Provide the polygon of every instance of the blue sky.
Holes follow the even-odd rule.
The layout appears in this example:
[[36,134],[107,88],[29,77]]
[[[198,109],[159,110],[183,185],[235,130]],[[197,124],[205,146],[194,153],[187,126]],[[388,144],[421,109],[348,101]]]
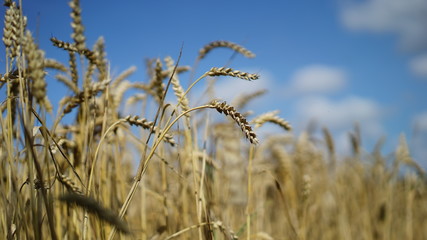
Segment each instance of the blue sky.
[[[427,158],[427,55],[427,0],[378,0],[362,1],[340,0],[232,1],[89,1],[81,0],[83,22],[86,28],[87,45],[91,47],[99,36],[104,36],[113,76],[133,65],[139,69],[129,80],[136,81],[146,81],[144,59],[171,56],[176,59],[183,45],[181,64],[192,66],[200,48],[211,41],[226,40],[241,44],[258,55],[252,60],[236,55],[230,66],[237,69],[259,73],[262,78],[254,83],[225,78],[218,81],[216,94],[221,98],[230,100],[239,93],[265,88],[270,92],[250,106],[259,113],[277,109],[281,111],[281,116],[290,121],[298,132],[306,128],[308,123],[315,118],[319,127],[328,126],[336,137],[337,145],[344,149],[348,148],[348,132],[352,130],[354,122],[360,122],[364,146],[370,152],[376,140],[383,136],[387,136],[386,151],[390,151],[396,147],[400,134],[405,133],[416,159],[426,166]],[[42,49],[46,50],[47,57],[67,62],[67,54],[51,46],[49,39],[52,35],[62,40],[71,41],[70,10],[66,1],[44,0],[23,1],[24,14],[28,17],[28,26],[35,34]],[[224,66],[232,54],[231,50],[219,49],[208,55],[198,67],[196,75],[200,75],[213,66]],[[52,101],[67,93],[55,89],[63,89],[51,78],[48,83]]]

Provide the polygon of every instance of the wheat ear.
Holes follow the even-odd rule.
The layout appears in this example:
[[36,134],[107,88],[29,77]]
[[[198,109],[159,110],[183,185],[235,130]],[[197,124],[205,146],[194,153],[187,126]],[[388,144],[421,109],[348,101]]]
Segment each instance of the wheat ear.
[[78,50],[75,44],[74,43],[70,43],[68,42],[62,41],[54,37],[51,37],[50,40],[53,44],[55,46],[64,50],[70,51],[73,52],[78,52]]
[[71,90],[72,90],[74,94],[78,94],[79,90],[77,86],[75,84],[68,76],[61,74],[57,74],[55,77],[57,80],[61,82],[65,85]]
[[[129,115],[123,119],[131,125],[134,125],[139,126],[145,129],[155,132],[158,130],[158,127],[153,124],[155,123],[147,120],[148,119],[143,118],[139,118],[139,116],[133,116]],[[173,135],[167,134],[166,133],[163,139],[164,141],[169,143],[171,146],[175,146],[176,143],[175,142],[172,136]],[[159,131],[159,135],[163,134],[162,133],[160,129]]]
[[84,50],[86,46],[85,43],[86,38],[85,37],[83,33],[84,31],[84,27],[82,23],[81,15],[81,11],[80,4],[79,0],[72,0],[69,4],[72,10],[71,16],[72,20],[71,27],[73,28],[73,32],[71,36],[75,42],[76,48],[80,51]]
[[[85,97],[84,91],[81,91],[76,95],[68,100],[68,104],[67,105],[64,109],[64,114],[71,112],[74,108],[84,101]],[[98,93],[105,90],[105,89],[110,82],[110,80],[105,80],[103,81],[94,83],[88,90],[88,98],[90,98],[94,96]]]
[[65,73],[66,72],[68,71],[67,67],[61,63],[53,59],[46,59],[45,58],[44,63],[45,68],[49,68],[58,70]]
[[240,109],[244,108],[249,102],[250,101],[260,96],[261,96],[268,92],[267,91],[266,89],[262,89],[251,93],[242,95],[237,98],[233,101],[233,105]]
[[149,88],[153,90],[150,91],[155,93],[154,97],[159,100],[161,100],[164,94],[165,88],[165,86],[163,82],[162,69],[162,64],[160,60],[161,59],[156,59],[155,67],[154,70],[154,74],[152,79],[149,84]]
[[2,39],[6,47],[10,49],[10,57],[14,57],[18,55],[21,48],[20,46],[22,42],[23,38],[22,34],[26,26],[27,20],[25,16],[21,16],[21,12],[18,6],[17,8],[15,1],[8,6],[10,7],[6,10],[5,17],[4,25],[3,38]]
[[215,109],[219,112],[229,116],[238,124],[248,140],[253,144],[257,144],[258,142],[256,135],[252,128],[247,121],[234,107],[229,105],[225,102],[220,102],[216,100],[215,100],[210,103],[210,107]]
[[94,199],[83,195],[70,193],[62,196],[58,199],[68,204],[74,204],[81,207],[90,212],[96,215],[101,219],[111,224],[117,228],[117,229],[123,233],[129,234],[130,231],[125,222],[118,217],[114,212],[110,210],[105,208],[101,205]]
[[52,111],[52,106],[47,98],[46,91],[46,85],[44,67],[44,51],[40,50],[36,44],[35,44],[31,34],[28,30],[25,37],[26,41],[24,48],[24,51],[27,57],[29,77],[32,79],[32,93],[36,100],[38,104],[45,107],[48,111]]
[[106,56],[107,56],[107,54],[105,50],[105,41],[103,37],[102,36],[98,38],[98,39],[94,45],[93,49],[96,53],[98,66],[99,72],[99,79],[100,81],[106,78],[107,74],[107,68],[108,64]]
[[269,122],[277,125],[281,127],[287,131],[290,131],[292,128],[289,122],[284,119],[277,116],[278,112],[279,111],[271,111],[273,112],[268,112],[264,114],[258,116],[252,121],[255,123],[255,127],[257,128],[262,126],[264,123]]
[[226,41],[215,41],[205,45],[201,50],[200,48],[198,59],[202,59],[212,50],[216,48],[222,47],[225,48],[229,48],[243,55],[248,58],[254,58],[255,56],[256,55],[242,46],[232,42]]
[[[177,75],[184,72],[189,71],[191,68],[188,66],[177,66],[175,72],[176,76]],[[174,66],[173,68],[169,70],[170,69],[162,71],[162,77],[163,79],[169,77],[172,73],[174,69]],[[166,62],[166,59],[165,60]]]
[[210,76],[228,76],[237,77],[248,81],[255,80],[259,78],[259,75],[257,74],[252,74],[245,72],[240,71],[238,70],[234,70],[230,68],[220,67],[221,68],[214,67],[210,69],[210,70],[207,74]]
[[168,71],[171,75],[167,76],[172,78],[171,81],[172,87],[176,97],[177,97],[178,101],[181,100],[180,105],[182,109],[182,111],[186,111],[189,110],[189,102],[188,98],[184,94],[184,90],[180,83],[179,79],[176,73],[172,76],[173,70],[175,66],[175,64],[172,58],[170,57],[166,57],[165,60],[166,66],[167,64]]
[[137,70],[136,66],[131,66],[116,77],[112,82],[111,86],[114,90],[117,86],[119,86],[120,83],[131,75]]

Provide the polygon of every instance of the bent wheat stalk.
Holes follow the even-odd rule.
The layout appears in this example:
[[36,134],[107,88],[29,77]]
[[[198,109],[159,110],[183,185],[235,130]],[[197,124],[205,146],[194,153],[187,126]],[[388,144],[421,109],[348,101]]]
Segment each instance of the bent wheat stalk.
[[[255,134],[252,129],[244,118],[233,107],[226,104],[215,101],[207,105],[203,105],[198,107],[195,107],[183,112],[178,116],[162,130],[160,135],[154,143],[149,154],[144,161],[140,161],[136,176],[134,177],[134,181],[131,187],[119,213],[119,217],[123,218],[129,206],[131,201],[142,178],[145,173],[154,154],[156,150],[169,131],[180,118],[187,115],[191,112],[198,110],[209,108],[214,108],[221,113],[231,116],[241,128],[251,142],[252,143],[257,143],[258,141]],[[115,235],[117,227],[113,226],[108,239],[112,240]]]

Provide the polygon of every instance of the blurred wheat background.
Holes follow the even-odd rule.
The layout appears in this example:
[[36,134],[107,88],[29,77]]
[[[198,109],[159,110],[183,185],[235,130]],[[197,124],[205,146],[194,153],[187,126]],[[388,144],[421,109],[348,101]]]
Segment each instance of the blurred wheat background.
[[[180,45],[168,55],[146,59],[141,68],[147,70],[135,80],[131,80],[139,68],[131,64],[116,74],[106,49],[108,40],[100,35],[92,44],[89,30],[85,28],[81,2],[77,0],[69,1],[70,22],[69,35],[63,38],[53,33],[49,36],[41,35],[31,22],[37,20],[25,16],[27,2],[6,0],[4,4],[4,22],[3,35],[4,57],[0,83],[1,92],[0,137],[0,239],[294,239],[427,239],[427,177],[421,161],[414,158],[405,133],[396,138],[394,146],[385,143],[388,139],[378,137],[368,149],[363,143],[364,129],[375,131],[357,118],[348,124],[353,128],[345,134],[349,149],[342,149],[342,138],[327,125],[318,127],[308,119],[290,121],[287,117],[285,98],[276,100],[284,103],[266,111],[258,112],[257,103],[270,89],[239,87],[263,81],[262,67],[244,67],[255,71],[240,70],[237,59],[254,62],[257,53],[241,44],[230,41],[213,39],[197,47]],[[291,82],[288,94],[289,99],[311,81],[306,72],[294,77],[308,79],[301,82]],[[47,38],[58,59],[50,57],[38,42]],[[208,57],[217,51],[225,51],[233,55],[218,62]],[[335,88],[341,84],[342,73],[329,73]],[[325,73],[325,67],[311,66],[317,74]],[[220,95],[232,89],[232,94],[226,102]],[[188,50],[194,52],[195,60],[184,56]],[[95,18],[97,14],[88,12],[84,17]],[[133,38],[131,32],[123,38]],[[358,108],[347,108],[350,113]],[[162,49],[161,45],[148,47]]]

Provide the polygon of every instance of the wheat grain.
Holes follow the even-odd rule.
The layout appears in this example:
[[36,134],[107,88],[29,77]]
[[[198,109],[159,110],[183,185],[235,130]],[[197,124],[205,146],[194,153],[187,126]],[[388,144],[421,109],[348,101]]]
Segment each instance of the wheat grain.
[[62,41],[54,37],[51,37],[50,40],[53,44],[55,46],[64,50],[70,51],[73,52],[78,52],[78,50],[75,44],[74,43],[70,43],[68,42]]
[[3,37],[2,39],[6,47],[10,47],[12,46],[12,42],[16,40],[17,38],[16,33],[17,35],[16,23],[13,23],[16,21],[15,16],[15,11],[17,11],[16,7],[16,3],[13,2],[6,11],[5,16],[3,33]]
[[111,94],[113,98],[113,102],[112,105],[113,109],[117,109],[119,107],[123,97],[124,93],[132,87],[133,87],[133,84],[130,82],[126,80],[127,81],[121,81],[120,84],[117,85],[113,88],[115,89]]
[[245,48],[244,47],[232,42],[226,41],[215,41],[205,45],[201,50],[200,48],[198,59],[202,59],[212,50],[220,47],[229,48],[243,55],[248,58],[254,58],[255,54]]
[[270,147],[273,159],[277,159],[277,166],[275,170],[276,173],[278,177],[279,181],[285,183],[285,186],[290,184],[293,180],[292,177],[293,179],[294,172],[292,166],[292,161],[291,157],[286,151],[283,147],[283,145],[276,144],[278,143],[275,141],[270,145]]
[[261,96],[268,92],[267,91],[266,89],[262,89],[251,93],[242,95],[235,99],[233,103],[233,106],[236,106],[236,108],[241,109],[243,109],[249,102],[250,101],[260,96]]
[[[160,136],[162,133],[162,131],[157,129],[159,128],[153,124],[155,123],[148,120],[144,118],[140,118],[139,116],[134,116],[128,115],[128,116],[123,119],[128,122],[130,125],[134,125],[139,126],[145,129],[149,130],[153,132],[157,132],[158,131]],[[171,146],[175,146],[176,143],[175,142],[171,134],[166,134],[163,140],[166,142],[168,142]]]
[[107,74],[107,55],[105,49],[105,41],[103,37],[101,35],[95,43],[93,47],[93,51],[96,53],[97,59],[97,64],[99,71],[99,80],[101,81],[106,78]]
[[65,85],[71,90],[72,90],[74,94],[77,94],[79,91],[78,87],[74,84],[74,83],[68,76],[60,74],[56,75],[55,74],[55,79],[56,79],[61,82]]
[[138,89],[142,90],[146,93],[156,98],[157,100],[157,95],[154,90],[154,89],[149,86],[152,84],[147,84],[136,82],[138,83],[133,83],[132,87],[136,89]]
[[137,70],[136,66],[132,66],[130,67],[124,71],[112,81],[112,85],[111,86],[113,89],[117,87],[120,83],[131,75]]
[[[128,221],[141,239],[232,239],[236,238],[285,239],[343,239],[347,238],[386,239],[425,239],[426,193],[425,171],[410,154],[411,145],[403,137],[394,153],[383,155],[380,144],[373,153],[362,150],[359,131],[355,130],[355,149],[361,161],[353,161],[354,156],[337,155],[336,167],[332,173],[323,148],[332,153],[337,150],[328,131],[319,143],[318,135],[303,133],[299,139],[289,134],[266,136],[266,140],[256,148],[243,144],[240,137],[251,133],[244,115],[237,113],[262,91],[242,96],[230,105],[219,102],[190,109],[189,128],[177,124],[183,115],[172,115],[170,120],[165,116],[170,115],[169,102],[158,108],[158,97],[166,94],[151,86],[157,75],[162,88],[172,74],[182,82],[171,83],[179,93],[186,86],[178,74],[189,67],[174,66],[172,60],[165,59],[164,66],[156,69],[156,61],[150,62],[148,80],[130,84],[127,71],[117,76],[109,87],[96,85],[110,77],[103,40],[99,39],[91,51],[77,50],[76,43],[58,43],[72,56],[64,62],[67,69],[48,59],[34,65],[33,59],[40,59],[36,50],[29,54],[24,36],[17,36],[25,32],[21,8],[10,0],[6,0],[7,7],[15,8],[18,13],[9,13],[4,8],[5,28],[3,38],[6,47],[3,72],[0,76],[0,179],[0,212],[0,235],[7,239],[42,239],[46,237],[64,239],[107,239],[108,234],[121,225],[107,226],[104,220],[116,221],[112,212],[123,206],[120,215]],[[40,86],[33,86],[33,71],[44,64],[44,70],[53,71],[71,94],[61,100],[57,117],[45,114],[39,107],[33,92]],[[131,86],[137,89],[126,103],[133,104],[135,100],[144,100],[143,105],[134,109],[144,116],[154,115],[153,107],[166,115],[159,113],[156,124],[135,116],[121,117],[123,92]],[[213,122],[199,109],[216,108],[229,121]],[[69,207],[51,198],[68,192],[80,195],[84,193],[92,198],[68,197]],[[153,136],[149,144],[134,135],[130,125],[137,125],[146,137],[150,132]],[[76,113],[64,118],[62,110],[73,105],[81,106]],[[217,70],[216,76],[246,76],[231,70]],[[276,113],[267,118],[254,118],[260,125],[280,115]],[[141,156],[140,171],[133,168],[134,156]],[[167,138],[181,143],[175,147],[165,146]],[[42,130],[42,134],[26,135],[33,130]],[[235,234],[226,226],[238,227],[239,231]],[[94,181],[77,182],[80,177]],[[18,188],[27,179],[27,188]],[[84,212],[91,211],[97,216],[87,216]],[[137,236],[118,236],[118,238],[134,238]],[[154,158],[163,162],[149,162]],[[78,83],[83,76],[85,84]],[[11,59],[13,50],[17,56]],[[200,79],[208,77],[206,72]]]
[[[191,68],[188,66],[177,66],[175,70],[175,75],[178,75],[185,72],[190,70]],[[162,79],[164,79],[168,77],[172,74],[174,68],[170,69],[172,70],[167,69],[167,70],[162,71],[161,75],[162,77]]]
[[86,48],[83,48],[85,49],[79,51],[80,54],[82,54],[89,60],[90,64],[97,65],[98,65],[98,59],[97,52],[91,50]]
[[44,67],[47,68],[55,69],[63,72],[67,72],[68,70],[66,66],[59,62],[53,59],[45,59],[44,63]]
[[4,5],[6,7],[11,7],[14,2],[11,0],[4,0],[3,6]]
[[253,144],[257,144],[258,142],[256,135],[247,121],[234,107],[229,105],[225,102],[220,102],[216,100],[215,100],[210,103],[210,107],[214,108],[219,112],[229,116],[238,124],[248,140]]
[[[175,64],[172,58],[170,57],[165,57],[165,62],[167,66],[168,72],[170,73],[169,78],[173,78],[171,80],[172,87],[176,97],[179,102],[183,112],[189,110],[189,101],[186,95],[184,95],[184,90],[180,83],[179,79],[176,73],[172,76],[173,70],[175,68]],[[187,117],[190,115],[186,115]]]
[[26,40],[24,48],[24,51],[26,55],[28,64],[28,68],[29,76],[32,80],[32,93],[36,100],[40,105],[45,107],[46,109],[51,110],[50,102],[46,97],[46,87],[44,67],[44,51],[40,50],[34,42],[31,34],[28,30],[25,35]]
[[130,125],[134,125],[139,126],[145,129],[147,129],[153,132],[154,122],[148,121],[148,120],[144,118],[139,118],[141,117],[134,115],[136,116],[134,116],[129,115],[124,118]]
[[21,48],[21,45],[24,38],[22,35],[26,26],[27,19],[25,16],[21,16],[21,12],[19,7],[17,7],[14,1],[6,11],[5,16],[4,26],[3,37],[2,39],[6,47],[10,49],[10,57],[15,57],[18,55]]
[[148,84],[148,88],[151,89],[150,92],[153,93],[155,94],[153,95],[158,101],[161,100],[164,94],[165,88],[165,84],[163,83],[162,66],[160,59],[156,59],[155,66],[150,83]]
[[[93,51],[87,48],[81,48],[81,44],[80,46],[79,43],[71,43],[63,41],[60,40],[54,37],[51,37],[50,39],[54,46],[70,52],[76,52],[83,55],[88,59],[90,63],[97,65],[98,63],[98,55],[96,51]],[[79,44],[80,48],[78,46]]]
[[[10,85],[11,85],[10,89],[10,93],[9,98],[10,96],[13,100],[11,102],[11,115],[12,125],[14,125],[16,117],[17,110],[18,110],[17,106],[17,102],[14,98],[18,96],[19,95],[19,91],[20,85],[18,79],[10,79]],[[4,76],[7,78],[11,75],[7,74],[6,75],[8,76]],[[3,107],[7,107],[6,103]],[[2,111],[0,112],[3,112],[3,109],[1,109]]]
[[59,181],[61,183],[66,187],[66,189],[72,193],[82,195],[83,193],[81,189],[77,185],[71,178],[65,175],[60,175],[59,173],[56,177]]
[[85,72],[84,81],[84,86],[89,86],[92,81],[92,76],[96,68],[96,64],[92,63],[94,62],[89,62],[89,63]]
[[83,33],[84,31],[84,27],[82,23],[81,15],[81,11],[80,4],[79,0],[72,0],[69,4],[72,10],[71,16],[72,20],[71,27],[73,28],[73,32],[71,36],[75,43],[76,47],[79,51],[83,51],[86,47],[85,42],[86,39]]
[[410,153],[409,148],[407,143],[406,138],[404,134],[401,134],[399,138],[399,144],[397,148],[395,153],[396,157],[397,160],[407,164],[409,164],[414,161],[413,160]]
[[[76,143],[73,141],[63,137],[61,137],[57,142],[57,144],[52,144],[50,148],[53,154],[57,153],[58,151],[58,146],[60,146],[62,148],[74,148],[76,147]],[[64,131],[62,132],[66,133],[64,134],[77,131],[77,129],[72,129],[75,127],[73,126],[63,126],[58,132]]]
[[336,164],[336,160],[335,149],[334,141],[330,132],[328,129],[329,128],[323,127],[322,130],[324,138],[328,151],[330,159],[330,166],[334,169]]
[[71,79],[75,86],[78,87],[78,73],[77,68],[76,57],[75,52],[71,51],[67,51],[69,52],[69,63]]
[[257,128],[261,127],[264,123],[269,122],[273,123],[281,127],[287,131],[293,130],[290,124],[284,119],[277,116],[278,112],[279,111],[272,111],[258,116],[252,121],[255,123],[255,127]]
[[312,187],[312,181],[310,175],[306,174],[304,174],[302,178],[303,183],[302,192],[302,201],[305,202],[309,197],[311,193]]
[[138,93],[136,94],[135,94],[130,97],[126,100],[126,102],[125,106],[128,106],[133,105],[139,101],[143,101],[147,99],[147,95],[142,93]]
[[212,76],[230,76],[239,78],[250,81],[253,80],[255,80],[259,78],[259,75],[257,74],[252,74],[244,72],[242,72],[238,70],[234,70],[230,68],[221,67],[221,68],[214,67],[210,69],[210,70],[207,74],[207,75]]
[[[64,109],[64,114],[71,112],[72,110],[85,100],[85,95],[84,91],[81,91],[73,97],[67,99],[68,104],[67,105]],[[88,90],[88,98],[90,98],[94,96],[100,92],[105,90],[105,89],[110,82],[110,80],[105,80],[101,82],[96,82],[89,87]]]

